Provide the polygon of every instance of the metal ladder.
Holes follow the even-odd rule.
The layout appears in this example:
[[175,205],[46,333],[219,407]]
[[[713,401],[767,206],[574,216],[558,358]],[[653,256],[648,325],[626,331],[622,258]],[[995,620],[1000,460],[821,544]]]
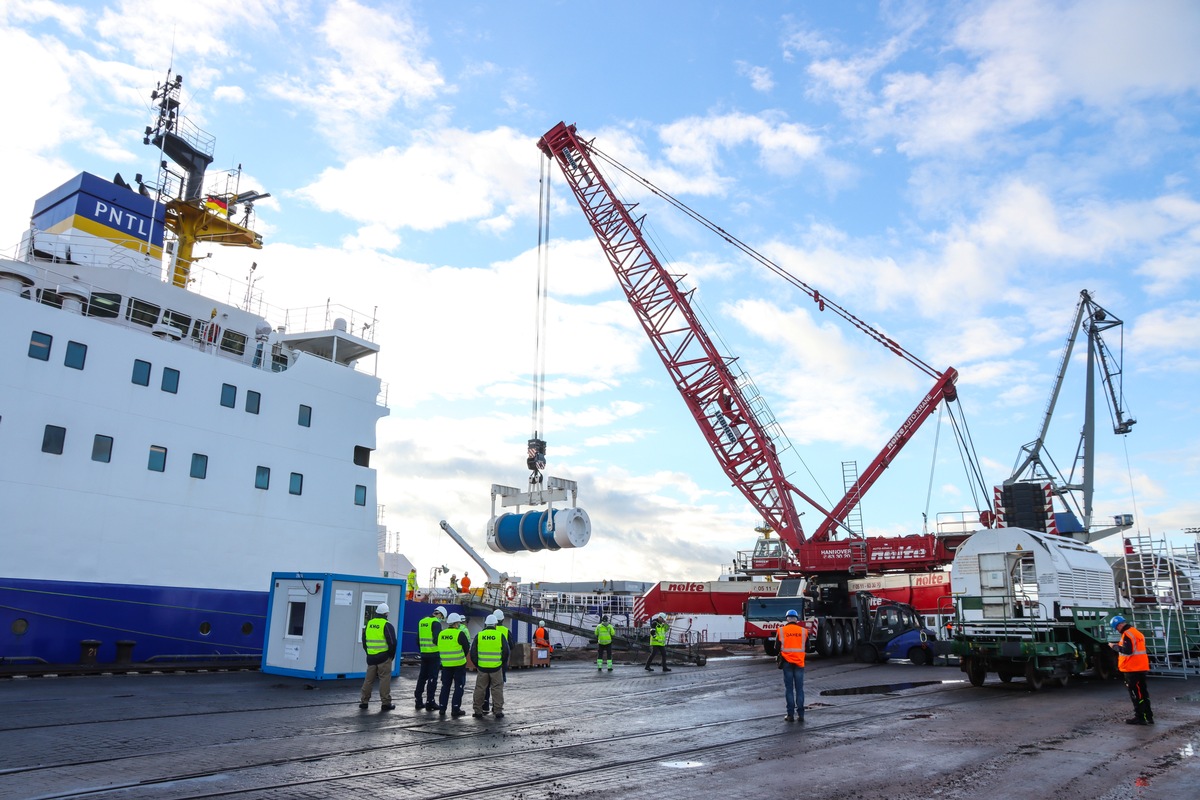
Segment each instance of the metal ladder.
[[1197,545],[1186,546],[1170,545],[1165,538],[1155,539],[1147,535],[1138,534],[1126,538],[1128,545],[1122,559],[1125,572],[1125,584],[1120,587],[1131,610],[1133,623],[1145,637],[1152,674],[1164,676],[1183,677],[1200,675],[1200,556]]

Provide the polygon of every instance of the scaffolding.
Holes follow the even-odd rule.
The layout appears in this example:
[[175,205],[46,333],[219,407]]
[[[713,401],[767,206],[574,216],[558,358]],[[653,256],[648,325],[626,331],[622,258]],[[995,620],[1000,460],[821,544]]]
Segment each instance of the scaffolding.
[[1121,604],[1130,609],[1133,624],[1145,637],[1152,674],[1170,677],[1200,676],[1200,539],[1189,545],[1170,544],[1165,537],[1156,539],[1145,534],[1126,537],[1125,551],[1115,569]]

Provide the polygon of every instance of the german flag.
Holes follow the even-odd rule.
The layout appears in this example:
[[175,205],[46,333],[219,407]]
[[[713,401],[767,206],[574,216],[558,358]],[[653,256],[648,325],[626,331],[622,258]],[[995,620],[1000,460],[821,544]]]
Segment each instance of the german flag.
[[215,196],[206,196],[205,205],[207,209],[223,217],[228,217],[228,202]]

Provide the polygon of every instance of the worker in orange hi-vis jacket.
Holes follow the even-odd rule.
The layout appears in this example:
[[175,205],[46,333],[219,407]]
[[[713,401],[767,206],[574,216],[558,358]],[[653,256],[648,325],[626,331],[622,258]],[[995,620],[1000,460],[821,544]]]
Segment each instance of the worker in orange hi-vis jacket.
[[535,646],[540,647],[549,648],[550,644],[548,640],[548,633],[545,627],[545,621],[539,621],[539,625],[534,634]]
[[464,572],[464,576],[462,578],[460,582],[460,589],[462,593],[469,593],[472,582],[470,578],[468,573]]

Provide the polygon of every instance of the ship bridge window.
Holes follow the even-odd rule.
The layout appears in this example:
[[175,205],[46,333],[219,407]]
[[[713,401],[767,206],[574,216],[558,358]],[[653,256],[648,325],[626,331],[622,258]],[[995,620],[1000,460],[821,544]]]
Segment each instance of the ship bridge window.
[[84,369],[87,352],[87,345],[73,341],[69,341],[67,347],[64,362],[65,366],[75,369],[80,370]]
[[63,453],[65,441],[65,428],[60,426],[52,425],[45,425],[42,447],[42,452],[59,455]]
[[164,472],[167,455],[167,448],[156,445],[150,445],[147,469],[151,471]]
[[220,347],[221,350],[236,355],[240,356],[244,355],[248,338],[245,334],[230,330],[225,330],[222,335]]
[[28,354],[29,357],[39,360],[48,361],[49,359],[53,337],[45,333],[34,331],[31,336]]
[[113,440],[111,436],[96,434],[94,438],[92,454],[91,458],[94,461],[105,463],[110,463],[111,459]]
[[180,373],[179,370],[172,368],[164,368],[162,373],[161,388],[162,392],[177,393],[178,389]]
[[204,454],[193,453],[191,463],[190,476],[201,480],[206,479],[208,462],[208,456]]
[[122,298],[121,294],[96,292],[91,294],[86,312],[88,316],[100,318],[118,318]]
[[176,328],[184,336],[188,335],[192,320],[189,316],[173,310],[167,310],[163,315],[162,322]]
[[150,327],[157,323],[161,310],[160,306],[134,298],[131,298],[126,311],[126,319],[136,324]]
[[237,388],[229,384],[222,384],[221,397],[220,403],[224,407],[235,408],[236,402]]
[[265,490],[269,489],[270,477],[270,468],[261,465],[256,467],[255,487],[259,489]]
[[63,298],[60,294],[48,288],[38,290],[38,300],[42,303],[57,308],[62,308]]
[[131,380],[132,383],[143,386],[149,386],[151,367],[151,363],[141,360],[135,360]]
[[310,406],[301,404],[299,407],[298,420],[298,425],[305,427],[311,427],[311,422],[312,410]]
[[353,461],[356,466],[369,467],[371,449],[363,446],[355,446]]
[[259,392],[252,390],[247,390],[245,402],[245,411],[252,414],[258,414],[260,409],[261,395]]

